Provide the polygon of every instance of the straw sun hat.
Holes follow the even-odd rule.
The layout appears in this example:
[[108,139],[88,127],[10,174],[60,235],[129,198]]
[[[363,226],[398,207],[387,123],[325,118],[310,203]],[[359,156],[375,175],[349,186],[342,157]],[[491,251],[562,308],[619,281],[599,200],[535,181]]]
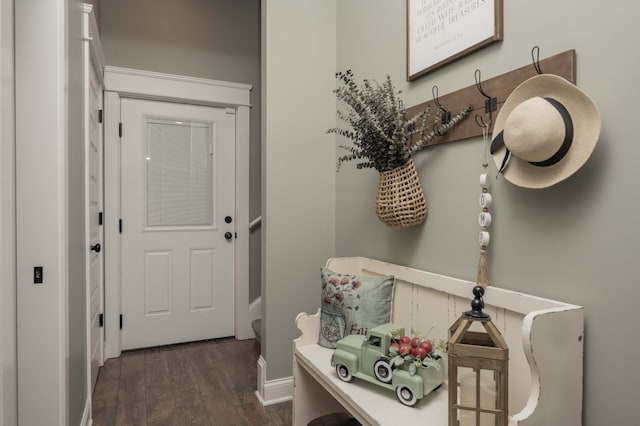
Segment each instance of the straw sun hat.
[[565,79],[556,75],[542,74],[531,78],[519,85],[509,96],[500,110],[495,122],[490,151],[498,168],[507,180],[516,185],[527,188],[543,188],[551,186],[571,176],[587,161],[594,149],[599,137],[601,123],[599,111],[591,99],[581,90]]

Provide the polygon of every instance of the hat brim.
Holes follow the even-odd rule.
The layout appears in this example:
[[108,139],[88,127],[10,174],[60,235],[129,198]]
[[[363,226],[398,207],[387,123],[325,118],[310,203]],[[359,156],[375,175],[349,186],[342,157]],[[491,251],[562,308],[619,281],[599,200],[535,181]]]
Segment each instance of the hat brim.
[[[566,155],[556,164],[544,167],[533,165],[526,161],[511,155],[505,168],[502,173],[507,180],[516,185],[527,188],[545,188],[553,185],[567,178],[577,171],[588,160],[598,142],[601,124],[600,113],[590,97],[573,84],[560,76],[548,74],[541,74],[533,77],[520,84],[509,96],[500,110],[495,120],[493,131],[494,138],[502,132],[507,118],[513,109],[524,101],[533,97],[550,97],[562,103],[569,113],[573,122],[574,132],[572,145]],[[506,154],[506,148],[503,144],[492,153],[496,166],[499,170]]]

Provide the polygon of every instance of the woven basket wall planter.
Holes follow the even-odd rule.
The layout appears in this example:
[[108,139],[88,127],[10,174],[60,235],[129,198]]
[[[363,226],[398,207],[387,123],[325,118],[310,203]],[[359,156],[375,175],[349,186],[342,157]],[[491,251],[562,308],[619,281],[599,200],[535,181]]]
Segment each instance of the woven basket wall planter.
[[379,219],[389,227],[402,228],[422,224],[426,218],[427,210],[425,198],[413,160],[409,159],[406,164],[392,170],[381,172],[376,199],[376,213]]

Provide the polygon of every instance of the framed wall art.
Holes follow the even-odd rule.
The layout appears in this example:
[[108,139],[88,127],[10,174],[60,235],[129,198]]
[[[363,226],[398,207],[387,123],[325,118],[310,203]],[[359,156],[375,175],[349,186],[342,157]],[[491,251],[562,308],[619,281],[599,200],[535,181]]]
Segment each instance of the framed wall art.
[[503,0],[407,0],[407,38],[406,42],[407,54],[407,80],[411,81],[488,45],[501,40],[503,36]]

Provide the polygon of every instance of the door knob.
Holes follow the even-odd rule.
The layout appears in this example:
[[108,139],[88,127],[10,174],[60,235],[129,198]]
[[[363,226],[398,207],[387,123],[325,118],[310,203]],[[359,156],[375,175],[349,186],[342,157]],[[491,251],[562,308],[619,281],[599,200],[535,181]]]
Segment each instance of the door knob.
[[90,250],[92,250],[98,253],[101,251],[101,246],[98,242],[97,244],[90,246]]
[[225,232],[224,236],[226,240],[231,240],[233,235],[232,234],[231,232]]

